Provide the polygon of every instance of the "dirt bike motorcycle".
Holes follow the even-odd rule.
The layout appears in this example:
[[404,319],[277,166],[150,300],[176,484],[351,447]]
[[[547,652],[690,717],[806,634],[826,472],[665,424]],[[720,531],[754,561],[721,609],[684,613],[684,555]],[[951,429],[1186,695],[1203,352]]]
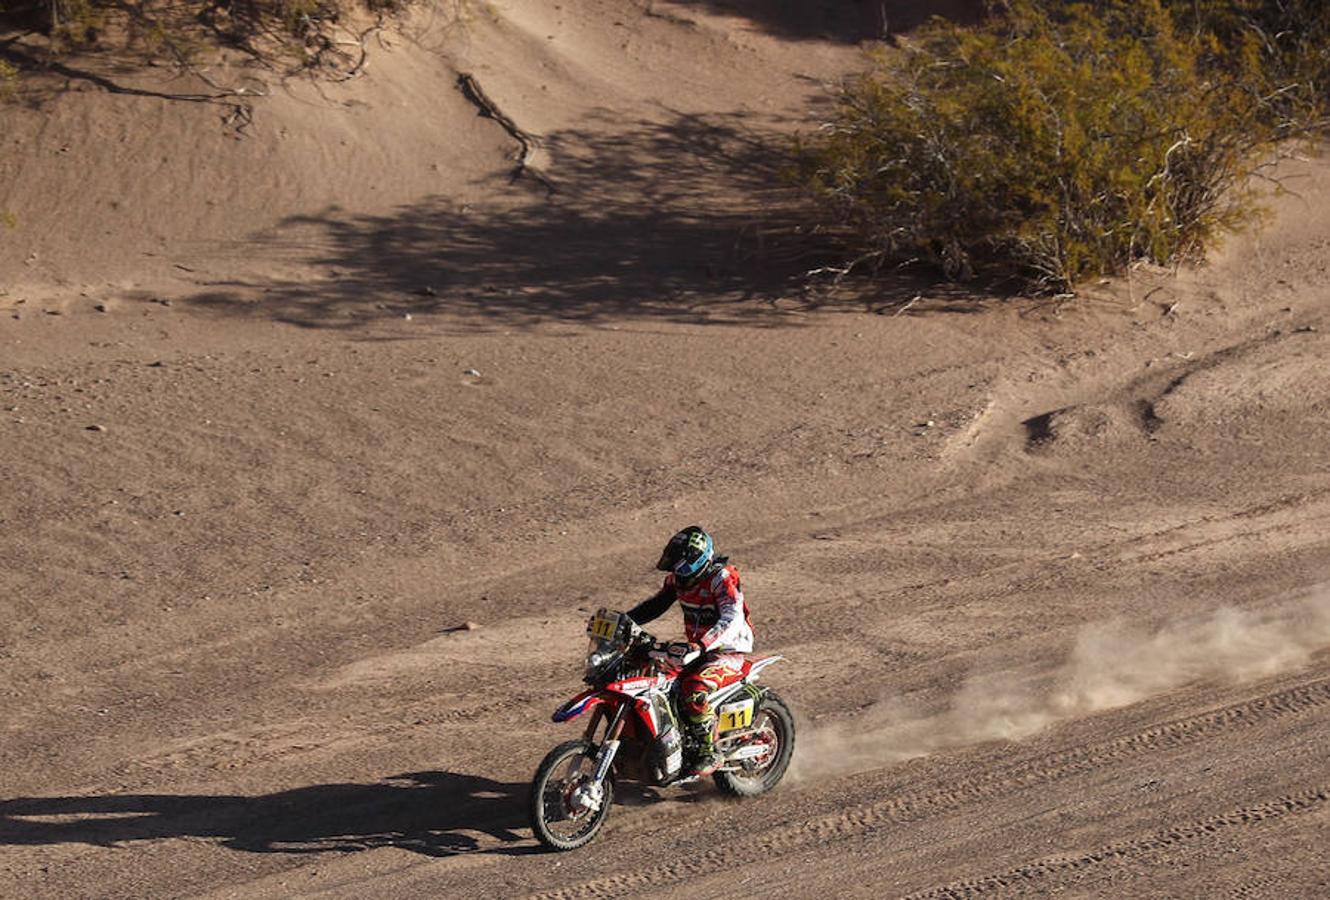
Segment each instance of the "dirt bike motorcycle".
[[[551,717],[561,723],[591,713],[582,738],[556,745],[539,764],[530,792],[531,820],[536,837],[551,850],[573,850],[590,842],[601,829],[610,811],[616,780],[662,786],[697,781],[681,774],[684,748],[673,688],[682,667],[648,655],[658,642],[624,614],[602,608],[590,618],[587,629],[590,639],[584,679],[589,687],[560,706]],[[755,796],[773,789],[783,777],[794,753],[795,725],[788,707],[772,689],[755,684],[764,668],[784,657],[776,656],[744,661],[742,679],[712,694],[711,701],[718,713],[713,742],[724,761],[713,777],[720,790],[733,796]]]

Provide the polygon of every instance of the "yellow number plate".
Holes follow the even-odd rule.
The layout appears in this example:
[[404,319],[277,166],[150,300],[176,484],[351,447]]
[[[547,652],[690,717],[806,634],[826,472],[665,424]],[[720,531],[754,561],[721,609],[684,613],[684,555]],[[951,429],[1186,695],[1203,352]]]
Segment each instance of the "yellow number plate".
[[719,709],[718,733],[722,733],[748,727],[752,724],[754,705],[754,701],[750,698],[739,702],[727,704]]
[[594,615],[588,625],[588,634],[599,638],[608,640],[613,638],[617,630],[620,617],[601,611]]

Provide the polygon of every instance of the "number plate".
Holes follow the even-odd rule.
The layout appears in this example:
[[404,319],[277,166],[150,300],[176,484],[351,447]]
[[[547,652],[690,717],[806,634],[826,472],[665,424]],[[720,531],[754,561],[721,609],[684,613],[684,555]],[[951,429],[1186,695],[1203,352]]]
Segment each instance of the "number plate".
[[752,698],[727,704],[719,708],[718,733],[722,734],[730,731],[748,727],[752,724],[754,709],[754,702]]
[[606,640],[612,640],[617,631],[620,619],[619,614],[600,610],[588,622],[587,633],[592,636]]

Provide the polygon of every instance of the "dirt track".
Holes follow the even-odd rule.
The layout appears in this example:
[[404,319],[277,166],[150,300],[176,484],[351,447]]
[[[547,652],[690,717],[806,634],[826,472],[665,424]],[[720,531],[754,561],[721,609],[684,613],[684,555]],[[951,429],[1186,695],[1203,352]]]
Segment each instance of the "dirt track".
[[[544,138],[538,163],[561,192],[509,181],[512,141],[458,97],[437,100],[458,166],[384,168],[388,186],[311,187],[274,177],[270,223],[224,209],[203,217],[210,240],[186,228],[197,198],[123,214],[168,223],[156,244],[131,229],[92,240],[101,223],[72,192],[52,208],[89,231],[62,237],[38,224],[2,252],[24,272],[0,298],[0,698],[0,896],[31,897],[814,896],[1317,896],[1329,894],[1330,556],[1329,167],[1319,160],[1285,166],[1294,186],[1264,233],[1238,237],[1204,266],[1177,274],[1142,271],[1065,304],[932,294],[895,316],[918,285],[888,285],[879,297],[810,304],[777,278],[782,251],[735,241],[769,200],[743,193],[753,129],[788,127],[794,88],[852,65],[852,46],[690,4],[603,4],[558,20],[512,9],[473,36],[466,65],[514,120]],[[628,794],[592,847],[564,856],[539,853],[525,823],[525,785],[545,749],[573,734],[547,717],[577,686],[585,609],[632,603],[656,586],[650,565],[672,529],[704,521],[742,570],[761,652],[786,655],[770,676],[798,714],[802,746],[793,776],[775,795],[736,806],[707,791]],[[457,73],[403,40],[333,100],[389,129],[391,105]],[[24,159],[41,160],[131,100],[62,95],[56,125],[21,119]],[[245,153],[275,152],[279,122],[299,145],[300,100],[274,98]],[[411,127],[363,139],[408,157],[432,137]],[[202,127],[171,103],[141,98],[168,132]]]

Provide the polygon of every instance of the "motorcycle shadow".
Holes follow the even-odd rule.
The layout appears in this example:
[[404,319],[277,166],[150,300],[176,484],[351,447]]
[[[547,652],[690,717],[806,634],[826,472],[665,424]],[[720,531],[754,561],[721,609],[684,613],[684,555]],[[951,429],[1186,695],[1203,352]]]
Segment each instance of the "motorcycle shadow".
[[615,782],[614,804],[630,808],[676,803],[681,804],[689,804],[701,802],[716,796],[707,779],[701,782],[682,784],[677,783],[663,787],[659,787],[631,781]]
[[540,851],[528,841],[526,808],[527,783],[502,783],[481,776],[441,771],[400,774],[372,784],[322,784],[257,796],[215,795],[125,794],[0,799],[0,846],[82,843],[110,847],[132,842],[180,838],[210,838],[237,851],[298,854],[353,851],[392,847],[437,857],[471,853],[523,854]]

